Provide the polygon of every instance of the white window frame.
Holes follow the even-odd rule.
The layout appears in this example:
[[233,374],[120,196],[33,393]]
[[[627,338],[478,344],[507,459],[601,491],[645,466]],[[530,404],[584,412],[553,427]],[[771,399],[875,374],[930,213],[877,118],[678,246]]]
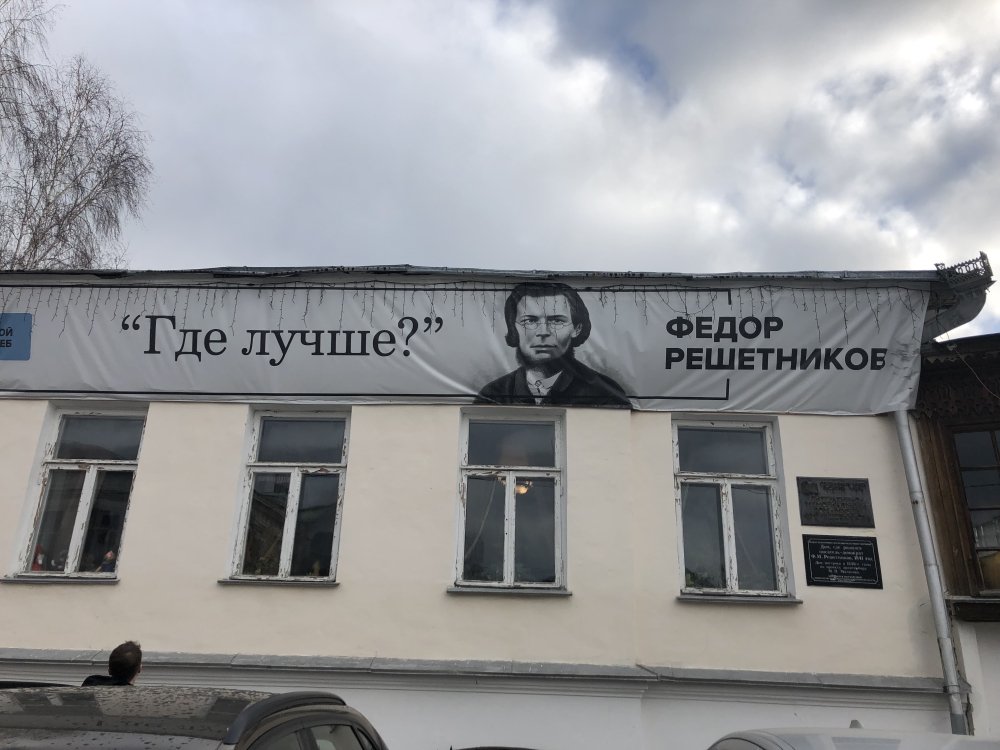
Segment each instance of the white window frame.
[[[345,411],[317,412],[275,411],[254,411],[252,418],[252,430],[241,496],[238,537],[233,559],[231,578],[237,580],[328,582],[336,581],[350,435],[350,413]],[[304,476],[339,474],[338,495],[335,515],[329,575],[325,576],[290,576],[294,547],[295,525],[297,520],[302,480]],[[242,573],[253,498],[254,477],[258,473],[290,473],[289,490],[282,535],[278,575],[255,575]],[[268,418],[308,421],[324,421],[341,420],[345,423],[341,461],[336,463],[310,462],[263,462],[257,460],[263,421]]]
[[[790,583],[785,557],[787,533],[786,529],[784,505],[780,488],[779,463],[777,453],[774,422],[768,421],[744,421],[685,419],[675,419],[672,424],[673,438],[673,455],[679,564],[682,587],[682,594],[761,597],[790,597]],[[686,579],[683,514],[683,488],[685,484],[716,485],[720,492],[723,550],[726,579],[726,588],[705,588],[688,586]],[[745,485],[765,487],[769,495],[772,546],[777,590],[739,589],[738,578],[735,527],[731,489],[733,485]],[[679,431],[684,428],[734,430],[763,433],[766,453],[767,474],[712,473],[680,470]]]
[[[83,571],[79,569],[99,472],[130,470],[133,476],[122,524],[121,536],[123,543],[131,502],[131,492],[134,487],[146,426],[147,413],[146,409],[114,410],[66,409],[57,410],[51,413],[51,422],[45,431],[54,438],[45,443],[39,474],[39,490],[35,505],[35,512],[28,535],[28,544],[20,569],[20,575],[43,577],[57,576],[65,578],[117,578],[121,560],[121,542],[114,572]],[[80,459],[61,459],[54,457],[62,436],[64,421],[67,417],[130,418],[140,418],[143,422],[136,459],[119,461]],[[85,474],[76,513],[76,519],[67,552],[65,570],[32,571],[37,542],[48,493],[50,473],[54,470],[84,470]]]
[[[524,411],[489,407],[489,411],[467,410],[462,413],[460,464],[455,576],[455,586],[459,588],[532,589],[559,590],[566,588],[566,568],[565,413],[529,407]],[[516,478],[551,478],[554,483],[554,555],[555,581],[539,583],[515,581],[515,538]],[[504,552],[503,581],[463,580],[464,570],[467,478],[471,476],[505,477],[504,518]],[[468,463],[470,426],[472,422],[521,423],[544,423],[553,425],[555,466],[551,469],[532,466],[498,465],[473,465]]]

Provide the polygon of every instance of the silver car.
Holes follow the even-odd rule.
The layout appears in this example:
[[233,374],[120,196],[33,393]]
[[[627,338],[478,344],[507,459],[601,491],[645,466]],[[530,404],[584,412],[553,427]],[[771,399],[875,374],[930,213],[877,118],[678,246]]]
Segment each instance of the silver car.
[[906,732],[871,730],[853,727],[844,729],[818,728],[783,728],[746,730],[732,733],[716,741],[708,750],[1000,750],[1000,740],[978,738],[959,735],[922,732]]

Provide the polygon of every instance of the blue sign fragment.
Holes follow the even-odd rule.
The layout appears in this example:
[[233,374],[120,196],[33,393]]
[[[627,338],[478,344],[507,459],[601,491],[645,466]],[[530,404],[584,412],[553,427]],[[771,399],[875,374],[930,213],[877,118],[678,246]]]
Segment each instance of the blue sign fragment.
[[29,360],[31,348],[32,318],[31,313],[0,313],[0,360]]

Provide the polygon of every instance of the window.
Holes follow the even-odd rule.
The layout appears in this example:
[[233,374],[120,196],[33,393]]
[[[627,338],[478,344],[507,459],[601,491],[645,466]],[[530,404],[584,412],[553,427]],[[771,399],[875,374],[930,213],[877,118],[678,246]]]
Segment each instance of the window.
[[314,719],[308,718],[284,723],[269,731],[251,745],[251,750],[373,750],[374,744],[361,729],[348,724],[335,724],[313,725],[308,723]]
[[365,750],[359,736],[351,726],[342,724],[332,724],[334,725],[314,726],[308,729],[316,745],[317,750]]
[[257,418],[252,460],[248,466],[249,502],[246,509],[242,538],[236,566],[237,576],[289,579],[335,579],[346,453],[347,418],[292,417],[261,415]]
[[466,421],[461,494],[461,529],[457,571],[457,584],[502,587],[559,587],[563,585],[563,501],[561,459],[562,451],[560,424],[550,419],[492,420],[468,417]]
[[56,574],[93,574],[111,577],[116,573],[122,535],[144,424],[144,417],[137,415],[66,415],[60,417],[57,437],[44,464],[42,499],[34,530],[26,572]]
[[780,536],[779,499],[771,430],[767,424],[692,423],[675,425],[675,469],[678,520],[682,533],[681,547],[685,592],[697,593],[785,595],[786,591]]
[[954,437],[965,502],[972,533],[974,547],[985,590],[1000,590],[1000,449],[1000,431],[992,429],[970,432],[955,433]]

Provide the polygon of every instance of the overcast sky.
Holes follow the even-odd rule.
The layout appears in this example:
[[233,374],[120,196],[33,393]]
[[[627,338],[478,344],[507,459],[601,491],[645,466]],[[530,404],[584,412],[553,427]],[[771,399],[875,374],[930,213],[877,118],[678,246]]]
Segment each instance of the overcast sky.
[[[156,174],[143,220],[129,225],[125,236],[130,268],[397,264],[525,269],[692,272],[928,269],[989,253],[1000,270],[1000,3],[993,0],[766,1],[682,0],[367,0],[360,2],[268,0],[65,0],[49,44],[54,59],[80,53],[106,73],[141,116]],[[1000,331],[1000,296],[993,293],[983,316],[958,334]]]

